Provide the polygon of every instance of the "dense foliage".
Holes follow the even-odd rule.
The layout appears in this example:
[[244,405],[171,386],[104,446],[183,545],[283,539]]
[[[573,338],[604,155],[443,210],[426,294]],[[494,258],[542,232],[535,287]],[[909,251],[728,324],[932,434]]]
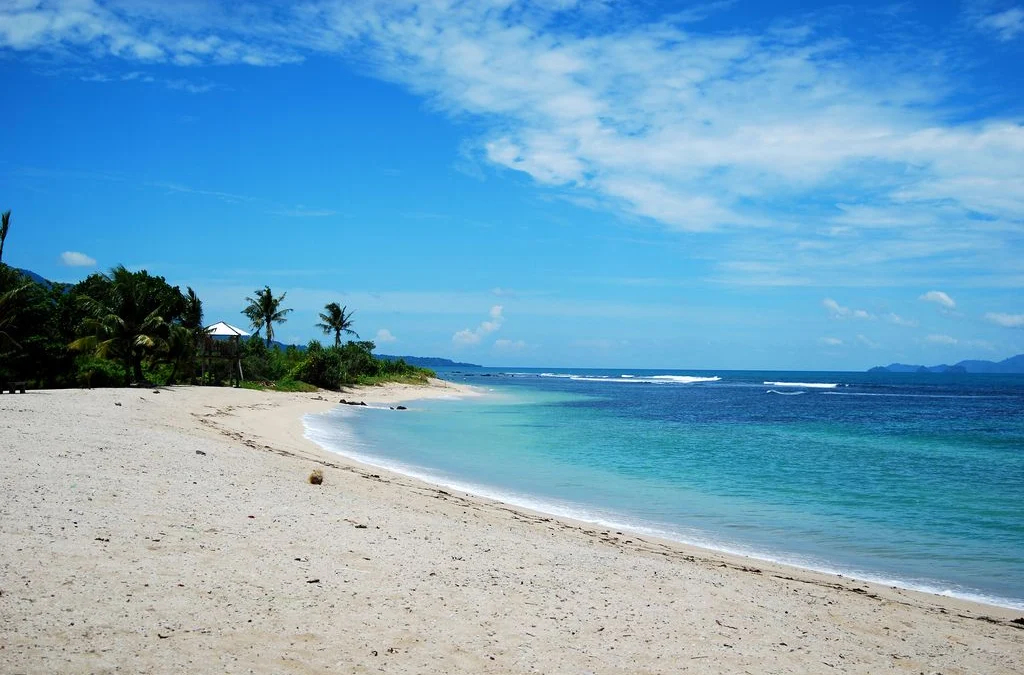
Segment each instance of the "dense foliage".
[[[335,336],[335,346],[325,347],[315,340],[304,349],[293,346],[280,348],[271,342],[274,323],[281,323],[291,310],[282,307],[283,295],[275,297],[268,287],[260,290],[243,311],[255,330],[265,330],[266,342],[258,336],[224,346],[205,333],[201,301],[191,287],[184,290],[144,271],[132,272],[120,265],[107,274],[94,274],[75,284],[40,284],[0,262],[0,382],[26,382],[35,387],[109,386],[188,383],[225,384],[236,378],[239,361],[247,386],[269,386],[286,390],[304,390],[312,386],[336,389],[347,384],[373,383],[385,380],[424,381],[433,371],[374,358],[372,341],[340,343],[340,333],[353,333],[350,314],[332,302],[326,308],[325,322]],[[235,354],[240,358],[209,358],[210,353]]]

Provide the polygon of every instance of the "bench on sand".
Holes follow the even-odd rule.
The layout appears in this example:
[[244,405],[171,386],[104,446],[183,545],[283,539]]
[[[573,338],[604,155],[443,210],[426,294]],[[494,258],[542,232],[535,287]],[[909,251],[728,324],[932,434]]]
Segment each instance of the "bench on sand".
[[0,384],[0,394],[4,394],[8,392],[13,393],[26,393],[26,382],[14,382],[10,383],[4,382]]

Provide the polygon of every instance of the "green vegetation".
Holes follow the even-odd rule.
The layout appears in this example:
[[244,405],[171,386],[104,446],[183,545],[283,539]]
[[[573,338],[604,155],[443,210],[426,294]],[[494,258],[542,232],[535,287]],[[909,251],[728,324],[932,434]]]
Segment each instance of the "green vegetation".
[[354,312],[347,313],[347,307],[340,306],[335,302],[325,304],[325,312],[319,314],[322,322],[315,325],[322,329],[326,335],[333,333],[335,337],[335,347],[341,347],[341,333],[352,335],[358,338],[360,337],[352,328],[352,316]]
[[[341,342],[342,333],[358,336],[353,327],[352,312],[336,303],[328,303],[317,327],[334,336],[334,345],[326,347],[314,339],[304,349],[294,346],[280,347],[273,342],[273,325],[282,323],[292,310],[283,306],[285,294],[274,296],[269,286],[257,291],[243,311],[257,334],[238,342],[217,342],[204,331],[202,302],[191,287],[184,292],[161,277],[117,266],[107,274],[93,274],[76,284],[40,284],[0,262],[0,381],[26,382],[35,387],[98,387],[185,383],[219,385],[238,378],[239,363],[245,378],[242,387],[283,391],[311,391],[393,381],[424,383],[433,371],[374,357],[372,341]],[[265,341],[257,333],[265,329]]]
[[268,346],[272,343],[274,332],[273,327],[275,323],[283,323],[287,321],[286,315],[293,310],[280,308],[286,294],[275,298],[269,286],[255,291],[256,298],[247,297],[246,301],[250,304],[241,312],[249,318],[254,330],[254,338],[258,336],[259,331],[265,328],[266,342]]
[[2,263],[4,243],[5,243],[9,230],[10,224],[11,211],[8,210],[0,214],[0,263]]

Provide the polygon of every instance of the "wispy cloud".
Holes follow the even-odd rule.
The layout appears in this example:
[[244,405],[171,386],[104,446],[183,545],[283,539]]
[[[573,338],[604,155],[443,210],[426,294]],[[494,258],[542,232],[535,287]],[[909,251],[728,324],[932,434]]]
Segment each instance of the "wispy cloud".
[[293,208],[272,210],[271,214],[289,217],[310,218],[319,218],[339,215],[339,211],[328,209],[318,209],[308,208],[301,206]]
[[[837,279],[844,285],[882,283],[906,285],[950,260],[966,273],[985,272],[999,285],[1018,269],[1006,243],[1024,220],[1024,127],[1017,118],[973,117],[954,105],[957,54],[926,39],[903,37],[865,47],[856,39],[836,39],[834,27],[817,17],[778,22],[769,28],[701,31],[703,17],[729,11],[732,3],[713,3],[678,14],[644,15],[623,4],[518,0],[495,2],[315,0],[298,4],[202,3],[183,11],[176,3],[80,1],[72,5],[24,1],[0,10],[0,49],[70,54],[79,59],[115,57],[129,63],[277,65],[320,53],[335,56],[425,98],[433,109],[474,123],[459,151],[476,165],[523,173],[544,193],[685,233],[728,233],[743,229],[745,250],[733,241],[723,247],[735,266],[764,266],[760,272],[725,266],[716,281],[739,285],[795,286]],[[973,12],[975,26],[1007,41],[1021,35],[1022,9],[1017,5],[986,3]],[[880,283],[860,272],[867,264],[886,277]],[[891,16],[864,13],[859,20],[891,21]]]
[[1024,327],[1024,314],[1014,314],[990,312],[984,315],[985,319],[993,323],[1004,327],[1015,328]]
[[915,327],[918,326],[918,321],[912,319],[908,319],[891,312],[885,315],[886,321],[896,325],[911,327]]
[[[207,5],[191,2],[186,8],[177,3],[100,2],[96,0],[80,0],[73,2],[57,2],[18,0],[0,10],[0,45],[16,51],[41,50],[57,54],[70,53],[82,56],[110,56],[132,61],[190,66],[200,64],[223,64],[274,65],[301,60],[300,56],[280,42],[256,39],[256,34],[269,28],[274,17],[272,11],[255,5],[238,6],[234,15],[229,13],[230,5]],[[211,29],[225,30],[228,26],[234,37],[223,37],[210,33]]]
[[211,198],[230,204],[249,204],[265,210],[268,214],[286,217],[303,218],[320,218],[340,215],[338,211],[331,209],[327,209],[307,207],[301,204],[294,206],[285,206],[254,196],[224,191],[200,188],[180,183],[164,181],[146,182],[147,187],[156,188],[169,193],[175,193],[188,194]]
[[66,251],[61,254],[61,260],[64,265],[75,267],[92,267],[96,265],[96,260],[93,258],[81,252],[70,251]]
[[1004,42],[1013,40],[1018,37],[1024,35],[1024,6],[1011,6],[1005,9],[995,9],[990,1],[982,3],[975,3],[970,12],[972,23],[978,30],[992,35],[997,39]]
[[820,339],[821,344],[822,343],[829,346],[839,346],[843,345],[843,340],[838,338],[832,337],[824,337]]
[[822,302],[823,307],[825,307],[833,318],[873,319],[875,317],[865,310],[859,309],[853,309],[841,305],[832,298],[825,298]]
[[946,293],[941,291],[933,290],[925,293],[919,297],[920,300],[938,305],[944,309],[950,310],[955,309],[956,305],[955,301]]
[[858,334],[856,338],[858,343],[862,345],[871,349],[881,349],[882,345],[872,340],[866,336],[862,334]]
[[257,198],[245,195],[214,190],[202,189],[178,183],[164,181],[148,182],[148,186],[160,189],[172,193],[177,193],[192,194],[215,198],[229,203],[250,202],[258,201]]
[[941,334],[931,334],[926,337],[926,341],[934,344],[949,345],[954,345],[958,344],[958,340],[950,336]]
[[494,350],[502,352],[516,352],[521,351],[527,348],[527,343],[523,340],[498,339],[494,343]]

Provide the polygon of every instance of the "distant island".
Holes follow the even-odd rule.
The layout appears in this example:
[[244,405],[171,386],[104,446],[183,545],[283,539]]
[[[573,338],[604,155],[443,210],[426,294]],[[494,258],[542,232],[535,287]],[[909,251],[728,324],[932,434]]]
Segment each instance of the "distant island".
[[391,361],[404,360],[407,364],[419,367],[432,368],[452,368],[456,367],[465,368],[481,368],[482,366],[477,364],[458,362],[443,358],[437,357],[398,356],[392,355],[376,354],[377,358]]
[[943,364],[933,366],[913,365],[897,363],[870,368],[867,372],[872,373],[886,372],[891,373],[946,373],[953,374],[957,373],[972,374],[1024,374],[1024,353],[998,362],[982,360],[965,360],[952,365]]

